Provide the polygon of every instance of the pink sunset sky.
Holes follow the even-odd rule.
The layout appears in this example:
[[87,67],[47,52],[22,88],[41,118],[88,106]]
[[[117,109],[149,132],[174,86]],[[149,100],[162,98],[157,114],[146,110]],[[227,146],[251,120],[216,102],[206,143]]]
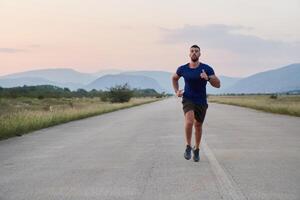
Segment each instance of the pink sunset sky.
[[183,1],[179,0],[152,1],[134,0],[113,0],[109,1],[91,0],[0,0],[1,35],[0,40],[0,76],[12,73],[36,69],[59,68],[72,68],[81,72],[93,72],[110,69],[133,70],[161,70],[174,72],[177,67],[189,61],[188,53],[189,47],[193,44],[199,44],[202,52],[201,61],[211,65],[215,70],[216,74],[221,75],[240,77],[247,76],[258,72],[281,67],[293,63],[300,62],[300,0],[279,1],[275,0],[250,1],[242,0],[229,0],[225,1],[213,0],[208,1],[196,0]]

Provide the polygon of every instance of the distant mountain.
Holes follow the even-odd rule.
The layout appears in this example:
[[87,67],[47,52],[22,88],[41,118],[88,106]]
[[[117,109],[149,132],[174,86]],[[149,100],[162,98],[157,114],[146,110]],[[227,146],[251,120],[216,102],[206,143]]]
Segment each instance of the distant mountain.
[[128,83],[131,88],[145,89],[150,88],[154,89],[158,92],[164,91],[163,90],[157,81],[151,78],[145,76],[135,75],[118,74],[116,75],[106,75],[99,78],[87,85],[85,88],[89,90],[94,89],[108,90],[109,88],[117,85],[122,85],[126,83]]
[[[160,85],[164,92],[172,93],[173,92],[172,81],[171,82],[172,73],[164,71],[127,71],[129,72],[124,72],[120,74],[133,75],[145,76],[153,79],[157,81]],[[183,85],[183,80],[181,80],[180,85]]]
[[[155,87],[158,91],[162,92],[173,93],[173,88],[171,78],[173,73],[164,71],[123,71],[115,69],[111,70],[103,70],[93,74],[81,73],[71,69],[62,68],[64,69],[52,69],[36,70],[18,73],[0,77],[0,87],[11,87],[27,85],[42,85],[49,84],[61,87],[66,87],[72,90],[76,90],[79,88],[91,89],[91,83],[99,77],[103,77],[107,75],[125,75],[142,76],[156,82],[154,85],[148,84],[148,87]],[[233,82],[237,80],[236,78],[225,77],[221,77],[223,90],[227,86],[231,86]],[[98,84],[93,86],[94,87],[104,89],[111,86],[111,79],[104,79],[109,81],[107,84],[102,82],[103,86],[102,87]],[[217,93],[221,91],[220,89],[215,89],[208,85],[208,93]],[[184,88],[184,81],[182,77],[179,82],[180,88]],[[125,81],[118,81],[114,80],[113,83],[121,84]],[[126,82],[138,81],[136,79],[131,81],[129,76]],[[119,77],[123,78],[123,76],[116,76],[115,79]],[[137,85],[134,83],[135,87]],[[87,83],[85,82],[90,81]]]
[[[164,71],[133,71],[111,70],[105,70],[90,74],[78,72],[72,69],[63,68],[61,69],[52,69],[36,70],[12,74],[0,77],[0,87],[11,87],[27,85],[42,85],[49,84],[61,87],[67,87],[72,90],[77,90],[78,88],[93,89],[106,89],[117,84],[129,83],[131,87],[140,88],[152,88],[159,92],[173,93],[173,90],[171,78],[173,73]],[[208,82],[207,87],[207,93],[211,94],[230,93],[266,93],[277,92],[300,91],[300,62],[277,69],[261,72],[245,78],[238,78],[223,76],[219,76],[221,83],[221,88],[213,88]],[[181,77],[179,84],[182,90],[184,87],[184,81]]]
[[292,64],[278,69],[272,70],[267,71],[259,73],[253,75],[242,79],[237,82],[229,88],[224,91],[227,93],[266,93],[285,92],[295,90],[300,90],[300,63],[295,63],[297,64]]
[[50,81],[46,79],[33,77],[22,77],[18,78],[0,78],[0,87],[6,88],[13,87],[21,86],[25,85],[29,86],[38,85],[57,85],[57,83]]
[[87,84],[96,79],[97,77],[94,75],[86,73],[82,73],[69,68],[57,68],[55,69],[48,69],[36,70],[28,71],[17,73],[12,74],[0,77],[0,79],[5,79],[9,78],[10,79],[21,78],[30,77],[39,78],[58,83],[67,83],[71,84],[72,83]]
[[98,78],[105,75],[110,75],[119,74],[125,71],[123,70],[115,69],[113,69],[109,70],[102,70],[92,74]]
[[22,86],[26,85],[28,86],[47,85],[51,85],[60,87],[64,88],[66,87],[70,89],[71,90],[76,90],[79,88],[84,88],[85,86],[85,85],[78,83],[59,83],[47,80],[47,79],[40,78],[34,77],[21,77],[19,78],[0,78],[0,87],[6,88]]

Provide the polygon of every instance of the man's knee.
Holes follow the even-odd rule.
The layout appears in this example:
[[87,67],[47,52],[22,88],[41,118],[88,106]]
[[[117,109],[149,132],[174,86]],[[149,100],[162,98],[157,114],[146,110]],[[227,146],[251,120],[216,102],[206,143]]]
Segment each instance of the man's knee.
[[194,125],[195,129],[201,129],[202,127],[202,123],[195,120]]
[[191,126],[192,128],[193,124],[193,120],[186,120],[186,122],[185,122],[187,126]]
[[186,113],[185,116],[185,122],[187,126],[193,126],[194,122],[194,115],[193,111],[190,111]]

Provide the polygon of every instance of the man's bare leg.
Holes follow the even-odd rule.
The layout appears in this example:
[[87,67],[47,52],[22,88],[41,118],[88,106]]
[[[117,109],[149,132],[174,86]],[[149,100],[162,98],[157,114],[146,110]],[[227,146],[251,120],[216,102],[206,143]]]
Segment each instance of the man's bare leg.
[[191,146],[192,132],[194,121],[194,111],[192,110],[185,113],[185,131],[186,141],[187,145]]
[[198,148],[200,148],[200,144],[202,135],[202,123],[195,120],[194,119],[195,134],[195,146],[196,150]]

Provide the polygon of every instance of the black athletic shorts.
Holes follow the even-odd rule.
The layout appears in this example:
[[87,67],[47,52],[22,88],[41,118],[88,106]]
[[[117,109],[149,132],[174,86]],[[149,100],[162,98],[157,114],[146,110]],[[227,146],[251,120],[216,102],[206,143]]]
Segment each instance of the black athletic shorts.
[[200,105],[196,104],[193,102],[185,98],[182,98],[182,101],[184,114],[189,111],[192,110],[194,111],[194,115],[196,120],[199,122],[203,123],[205,118],[207,107],[208,109],[208,105]]

